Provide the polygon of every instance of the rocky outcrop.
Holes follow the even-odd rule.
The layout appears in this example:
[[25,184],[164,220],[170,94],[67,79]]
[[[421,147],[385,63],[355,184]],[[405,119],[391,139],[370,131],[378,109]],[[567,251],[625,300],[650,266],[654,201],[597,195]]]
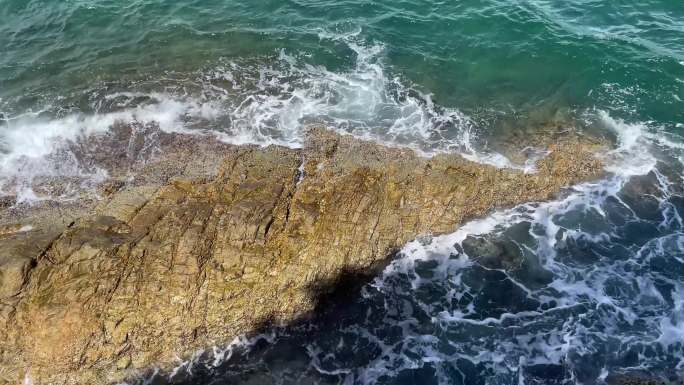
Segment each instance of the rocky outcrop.
[[390,148],[313,128],[305,149],[234,147],[227,150],[216,177],[168,179],[169,183],[139,183],[106,190],[110,195],[76,219],[54,232],[38,228],[25,232],[9,231],[0,237],[0,324],[0,382],[16,383],[29,376],[35,384],[98,384],[116,382],[142,368],[173,363],[174,357],[192,353],[199,348],[225,343],[266,323],[285,323],[312,311],[320,291],[347,271],[366,271],[380,265],[392,252],[419,234],[451,232],[461,222],[502,206],[549,198],[566,186],[597,175],[603,168],[594,154],[599,146],[575,136],[558,141],[549,149],[551,154],[537,163],[538,173],[530,174],[472,163],[456,155],[442,155],[429,159],[418,157],[410,150]]

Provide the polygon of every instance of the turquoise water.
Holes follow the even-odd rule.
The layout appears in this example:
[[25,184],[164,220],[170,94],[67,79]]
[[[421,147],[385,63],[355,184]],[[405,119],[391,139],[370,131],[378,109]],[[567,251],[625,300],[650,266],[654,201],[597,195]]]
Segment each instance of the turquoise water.
[[301,57],[303,63],[322,66],[340,73],[354,67],[355,53],[339,37],[354,34],[354,41],[367,47],[383,47],[374,60],[382,63],[388,77],[399,76],[405,84],[432,95],[443,106],[456,108],[488,122],[505,114],[552,114],[561,109],[597,108],[620,111],[621,116],[670,124],[680,123],[684,115],[682,84],[684,77],[684,8],[679,1],[645,1],[622,4],[600,1],[489,1],[429,2],[425,1],[330,2],[266,1],[256,2],[214,1],[5,1],[0,6],[0,94],[6,111],[17,114],[28,108],[38,109],[66,97],[70,106],[89,113],[93,108],[81,96],[102,87],[167,89],[216,69],[223,63],[232,61],[261,66],[276,59],[280,50]]
[[[69,144],[90,136],[105,135],[116,121],[137,127],[153,125],[165,131],[208,132],[227,142],[301,146],[304,125],[322,121],[335,130],[394,145],[409,146],[428,156],[440,151],[456,151],[473,160],[505,167],[521,167],[497,152],[500,143],[531,136],[550,126],[571,126],[609,138],[616,148],[605,155],[607,176],[601,181],[574,187],[561,199],[544,205],[529,204],[470,223],[456,233],[407,245],[396,261],[351,301],[318,320],[237,344],[215,357],[209,353],[182,367],[172,379],[159,374],[153,381],[185,383],[478,384],[613,384],[620,375],[657,377],[672,381],[684,379],[684,250],[682,181],[684,164],[684,3],[675,0],[631,1],[419,1],[233,1],[187,0],[53,1],[1,0],[0,9],[0,195],[16,196],[18,205],[46,199],[68,199],[107,178],[107,171],[69,150]],[[520,269],[506,272],[480,264],[475,251],[467,247],[467,237],[483,237],[514,246],[527,262]],[[35,181],[45,177],[73,179],[73,190],[35,190]]]

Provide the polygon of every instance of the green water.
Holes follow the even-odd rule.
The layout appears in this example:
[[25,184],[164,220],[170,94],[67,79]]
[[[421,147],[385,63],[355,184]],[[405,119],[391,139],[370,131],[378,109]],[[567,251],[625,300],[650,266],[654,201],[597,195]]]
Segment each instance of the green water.
[[0,5],[0,95],[7,111],[19,113],[21,108],[35,107],[106,82],[144,82],[171,75],[178,76],[210,68],[221,60],[267,60],[281,49],[307,55],[306,62],[341,72],[353,62],[354,53],[341,43],[320,38],[320,33],[339,34],[360,31],[359,39],[367,44],[382,44],[381,60],[393,76],[399,76],[425,92],[433,93],[436,102],[487,119],[507,114],[540,113],[551,114],[559,108],[598,108],[617,111],[629,117],[675,125],[684,119],[684,4],[675,0],[613,2],[599,1],[339,1],[68,1],[4,0]]

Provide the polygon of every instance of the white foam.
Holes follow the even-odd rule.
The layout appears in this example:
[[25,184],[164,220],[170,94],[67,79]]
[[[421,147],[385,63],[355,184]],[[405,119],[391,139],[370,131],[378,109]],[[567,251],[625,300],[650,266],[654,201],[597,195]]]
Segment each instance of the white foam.
[[255,68],[252,63],[240,64],[234,62],[211,71],[203,77],[208,89],[212,89],[211,80],[230,79],[233,94],[227,97],[223,88],[212,95],[227,102],[231,125],[222,127],[223,139],[232,143],[280,144],[300,148],[303,140],[302,128],[308,123],[322,123],[341,134],[350,134],[362,139],[372,140],[390,146],[408,147],[427,157],[446,152],[459,152],[472,161],[503,167],[515,168],[534,172],[534,166],[515,164],[501,154],[478,150],[473,145],[475,126],[470,118],[457,109],[440,107],[433,102],[431,94],[415,89],[403,79],[389,74],[383,61],[384,49],[383,44],[366,44],[358,38],[360,28],[351,25],[349,30],[333,31],[320,31],[319,38],[343,42],[355,54],[354,66],[345,72],[334,72],[324,67],[306,63],[307,56],[280,50],[276,63]]
[[[383,44],[370,44],[361,42],[359,26],[341,25],[338,31],[320,31],[319,37],[345,43],[355,56],[353,68],[343,72],[334,72],[324,67],[307,64],[306,56],[281,50],[276,60],[269,65],[231,62],[202,73],[198,80],[202,88],[201,97],[130,91],[107,94],[103,98],[121,110],[117,112],[88,115],[78,114],[51,120],[44,120],[35,117],[10,119],[9,128],[1,137],[6,153],[0,157],[0,179],[19,176],[9,170],[20,168],[18,163],[35,161],[51,154],[66,142],[82,137],[103,134],[116,122],[147,124],[156,123],[163,131],[214,135],[224,142],[235,144],[280,145],[298,148],[303,145],[303,128],[310,123],[322,123],[335,131],[388,145],[412,148],[424,156],[457,151],[469,160],[502,168],[514,168],[534,173],[536,157],[521,165],[496,152],[479,150],[474,146],[475,126],[470,118],[457,109],[440,107],[432,99],[432,94],[414,89],[401,78],[389,74],[383,61],[384,49]],[[51,175],[83,175],[77,164],[62,170],[40,170],[51,167],[39,163],[29,175],[45,172]],[[141,98],[153,101],[137,107],[131,102]],[[219,87],[214,84],[215,79],[230,82],[230,87]],[[612,125],[622,130],[633,128],[611,120]],[[634,140],[627,131],[623,136],[624,141]],[[26,200],[36,199],[25,193]]]
[[[20,194],[22,202],[43,199],[31,190],[31,181],[40,176],[77,176],[90,179],[92,185],[106,178],[106,171],[83,168],[77,158],[65,153],[60,155],[63,159],[57,162],[49,158],[77,140],[106,133],[116,123],[145,125],[156,124],[162,131],[214,135],[222,141],[234,144],[281,145],[297,148],[302,146],[304,138],[303,128],[310,123],[322,123],[337,132],[375,141],[392,146],[410,147],[425,156],[448,152],[460,152],[470,160],[500,167],[511,167],[533,171],[530,165],[515,165],[501,154],[477,151],[472,144],[474,126],[468,117],[456,109],[442,108],[435,105],[430,94],[413,90],[398,78],[388,74],[383,62],[384,48],[381,44],[365,44],[358,40],[359,29],[353,29],[339,33],[320,32],[321,39],[332,39],[345,43],[356,56],[354,66],[346,72],[336,72],[306,63],[306,57],[281,50],[276,61],[270,65],[260,65],[231,63],[201,74],[202,97],[131,91],[107,94],[101,99],[119,110],[115,112],[88,114],[76,114],[50,119],[39,117],[45,114],[29,113],[11,118],[0,134],[0,194]],[[232,83],[229,88],[218,87],[211,82],[218,79]],[[148,101],[141,105],[133,104],[141,99]],[[96,101],[96,110],[103,103]]]
[[[116,123],[128,123],[135,122],[143,124],[155,123],[164,131],[171,132],[183,130],[184,126],[181,121],[182,116],[189,115],[210,119],[217,115],[216,109],[208,103],[201,103],[194,101],[184,101],[176,100],[167,95],[159,94],[148,94],[158,102],[127,109],[122,111],[95,115],[75,114],[55,119],[44,119],[33,117],[21,117],[7,120],[8,125],[1,131],[3,146],[7,149],[0,161],[0,166],[4,169],[19,158],[40,158],[52,153],[64,141],[74,141],[80,137],[85,137],[105,133]],[[123,94],[118,93],[109,96],[115,97]]]
[[666,349],[672,345],[679,344],[684,348],[684,285],[678,283],[672,294],[674,304],[674,308],[671,315],[668,317],[663,317],[660,322],[660,326],[659,331],[660,335],[657,340]]
[[[154,101],[148,104],[125,108],[121,111],[97,114],[73,114],[59,118],[47,119],[28,114],[10,119],[0,132],[0,180],[0,194],[16,194],[18,202],[30,202],[53,197],[38,196],[32,189],[32,181],[36,178],[45,176],[54,177],[67,177],[74,176],[87,179],[90,184],[98,183],[107,178],[107,172],[101,168],[85,167],[76,155],[69,151],[68,146],[86,138],[106,134],[116,123],[139,125],[155,124],[163,131],[204,134],[209,132],[201,130],[189,130],[184,123],[187,118],[212,120],[220,114],[215,104],[188,99],[178,99],[161,93],[144,94]],[[141,95],[133,93],[116,93],[106,97],[111,99],[123,96],[131,98]]]
[[599,117],[605,126],[616,134],[618,139],[618,147],[607,154],[607,171],[626,177],[645,174],[654,168],[656,163],[656,159],[649,150],[649,146],[653,145],[651,141],[648,141],[648,129],[644,123],[633,123],[629,124],[622,120],[613,118],[605,111],[599,111]]
[[[355,67],[349,71],[340,73],[330,71],[323,67],[307,64],[285,51],[280,51],[278,66],[259,69],[256,91],[241,87],[246,93],[241,101],[232,111],[233,124],[230,130],[232,135],[262,141],[271,137],[280,138],[284,143],[294,146],[301,145],[303,124],[307,122],[324,122],[330,128],[362,138],[375,140],[384,143],[407,146],[428,153],[434,150],[445,150],[463,145],[461,136],[469,127],[470,123],[463,114],[455,110],[437,111],[431,97],[417,92],[412,96],[399,79],[388,76],[381,60],[384,49],[383,45],[363,45],[354,41],[351,37],[335,37],[347,43],[356,56]],[[447,126],[456,130],[452,139],[444,141],[442,129]]]

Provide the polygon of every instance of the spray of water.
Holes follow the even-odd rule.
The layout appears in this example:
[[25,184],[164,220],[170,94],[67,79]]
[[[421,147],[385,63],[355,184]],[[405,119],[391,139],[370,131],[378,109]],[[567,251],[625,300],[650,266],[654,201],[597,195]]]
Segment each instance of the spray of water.
[[[235,62],[224,63],[202,71],[190,83],[195,92],[187,92],[187,83],[165,88],[165,92],[143,92],[139,91],[111,92],[93,91],[92,111],[87,113],[50,114],[52,107],[38,113],[9,117],[0,133],[0,194],[20,196],[20,200],[40,199],[31,188],[40,177],[76,177],[87,182],[85,187],[91,187],[107,177],[107,169],[87,167],[79,156],[69,153],[69,145],[85,138],[106,135],[115,124],[135,126],[158,126],[162,131],[215,136],[225,142],[234,144],[281,145],[297,148],[303,146],[304,128],[311,123],[323,123],[332,130],[389,145],[413,148],[426,157],[441,152],[459,152],[471,160],[503,167],[526,168],[512,163],[504,156],[496,153],[478,151],[472,143],[476,130],[470,119],[458,110],[436,105],[429,94],[421,92],[390,73],[383,61],[384,47],[380,44],[365,44],[358,39],[358,30],[339,35],[321,31],[320,39],[332,39],[345,44],[354,55],[353,67],[342,73],[306,63],[306,55],[281,50],[275,59],[267,63]],[[44,193],[43,198],[57,198]]]

